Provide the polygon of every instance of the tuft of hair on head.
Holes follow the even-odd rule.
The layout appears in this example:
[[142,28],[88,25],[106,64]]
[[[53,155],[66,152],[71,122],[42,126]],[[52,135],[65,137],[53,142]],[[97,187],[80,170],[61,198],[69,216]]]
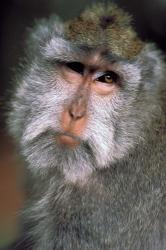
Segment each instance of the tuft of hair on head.
[[135,56],[140,52],[144,45],[143,41],[138,37],[131,24],[132,19],[130,15],[117,6],[116,4],[112,3],[104,4],[103,2],[98,4],[94,4],[91,8],[87,9],[81,13],[79,17],[65,23],[65,35],[67,39],[79,44],[80,43],[85,43],[90,46],[98,46],[103,45],[108,47],[111,52],[119,56],[127,59],[131,59]]

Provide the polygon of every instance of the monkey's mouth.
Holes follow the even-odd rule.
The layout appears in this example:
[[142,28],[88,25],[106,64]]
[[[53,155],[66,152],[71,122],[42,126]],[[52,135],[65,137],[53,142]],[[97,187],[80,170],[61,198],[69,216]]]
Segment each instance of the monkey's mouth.
[[59,133],[56,135],[56,139],[58,143],[58,144],[72,148],[78,146],[81,142],[80,138],[79,137],[67,132],[65,133]]

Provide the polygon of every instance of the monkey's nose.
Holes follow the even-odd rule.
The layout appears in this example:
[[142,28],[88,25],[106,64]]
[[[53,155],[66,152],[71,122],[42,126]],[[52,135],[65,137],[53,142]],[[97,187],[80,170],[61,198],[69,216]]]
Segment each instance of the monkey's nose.
[[73,104],[69,107],[68,112],[70,116],[72,119],[73,120],[78,120],[84,117],[86,113],[86,108],[84,104],[82,104],[80,105],[75,103]]
[[82,133],[86,125],[87,117],[86,118],[87,114],[86,107],[85,105],[78,105],[78,103],[74,102],[63,112],[62,113],[61,122],[62,132],[65,132],[70,133],[75,136],[80,136]]

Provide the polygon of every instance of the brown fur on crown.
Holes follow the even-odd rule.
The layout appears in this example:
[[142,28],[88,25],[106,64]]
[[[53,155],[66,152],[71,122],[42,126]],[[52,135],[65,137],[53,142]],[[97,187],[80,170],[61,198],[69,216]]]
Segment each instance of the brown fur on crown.
[[66,38],[76,43],[82,44],[86,44],[92,46],[98,46],[103,45],[109,48],[110,51],[115,54],[124,58],[130,59],[137,55],[145,44],[137,37],[137,35],[131,26],[130,21],[131,23],[131,17],[125,12],[112,3],[107,5],[103,4],[97,4],[92,6],[92,8],[86,10],[78,17],[73,20],[69,21],[65,24],[65,30]]

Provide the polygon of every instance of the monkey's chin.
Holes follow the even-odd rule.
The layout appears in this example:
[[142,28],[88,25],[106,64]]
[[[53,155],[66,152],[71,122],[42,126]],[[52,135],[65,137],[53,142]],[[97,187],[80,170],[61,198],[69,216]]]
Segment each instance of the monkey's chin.
[[57,136],[57,140],[58,144],[63,145],[61,146],[65,146],[69,148],[74,148],[80,144],[80,141],[73,137],[69,135],[62,134],[62,135]]

